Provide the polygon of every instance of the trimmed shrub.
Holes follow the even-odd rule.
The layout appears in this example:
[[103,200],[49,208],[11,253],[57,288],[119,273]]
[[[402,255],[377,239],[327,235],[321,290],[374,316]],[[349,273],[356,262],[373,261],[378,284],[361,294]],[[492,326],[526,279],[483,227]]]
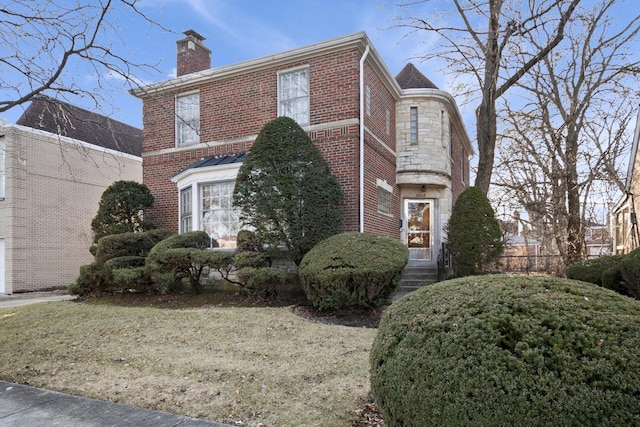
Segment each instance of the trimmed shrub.
[[76,282],[68,287],[68,292],[73,295],[85,295],[92,292],[104,290],[103,289],[106,283],[104,270],[102,263],[94,262],[90,264],[81,266],[80,269],[79,276],[76,280]]
[[457,279],[439,283],[414,291],[395,303],[383,314],[370,356],[372,392],[388,426],[549,425],[588,425],[611,426],[640,424],[640,322],[640,305],[634,300],[583,282],[557,278],[537,277],[510,277],[501,275]]
[[129,256],[147,256],[156,244],[174,234],[174,233],[168,230],[152,230],[145,232],[130,232],[105,236],[98,241],[97,249],[95,257],[97,262],[104,263],[113,258]]
[[245,289],[265,298],[277,295],[277,290],[284,285],[289,277],[286,271],[277,268],[269,267],[254,268],[252,267],[246,267],[241,269],[237,273],[238,279],[245,285]]
[[152,276],[155,283],[160,286],[161,290],[165,291],[171,288],[177,282],[187,278],[192,290],[195,294],[201,294],[203,290],[201,280],[208,275],[211,270],[227,269],[233,262],[233,257],[232,253],[224,251],[214,251],[210,249],[188,248],[163,248],[157,251],[154,247],[153,258]]
[[300,264],[298,271],[305,293],[312,304],[321,309],[346,307],[350,306],[377,307],[388,303],[396,290],[404,267],[408,261],[408,249],[400,241],[367,233],[348,232],[333,236],[321,242],[308,252]]
[[257,268],[268,267],[269,263],[266,254],[261,252],[237,252],[234,256],[234,261],[236,266],[238,270],[249,267],[252,268]]
[[452,209],[452,213],[446,228],[448,233],[447,242],[450,248],[453,268],[456,276],[460,277],[485,273],[489,270],[493,269],[504,249],[504,245],[500,228],[494,212],[485,194],[477,187],[470,187],[461,193]]
[[341,231],[343,223],[342,203],[343,191],[337,179],[331,175],[330,167],[308,135],[292,118],[282,116],[270,121],[264,125],[239,170],[234,189],[233,204],[239,211],[242,222],[253,227],[259,248],[267,247],[269,252],[278,252],[280,247],[286,247],[288,256],[298,265],[306,253],[320,241]]
[[257,237],[255,233],[249,230],[240,230],[237,234],[236,240],[237,244],[237,253],[246,252],[261,252],[262,248],[258,241]]
[[127,291],[144,292],[148,292],[150,289],[149,285],[150,283],[145,274],[145,267],[131,267],[129,268],[121,268],[112,270],[111,274],[112,276],[112,290],[123,292]]
[[602,287],[612,290],[621,294],[629,296],[628,292],[622,277],[620,267],[621,266],[617,265],[604,271],[601,276]]
[[146,185],[133,181],[116,181],[103,192],[99,205],[98,211],[91,224],[94,235],[94,243],[104,236],[132,232],[140,232],[155,228],[151,222],[144,219],[143,211],[153,205],[154,197]]
[[640,248],[634,250],[625,256],[620,263],[620,273],[624,283],[624,287],[627,295],[634,297],[636,299],[640,299]]
[[567,278],[596,284],[597,285],[602,286],[602,276],[605,271],[614,268],[619,268],[620,263],[624,256],[618,255],[613,256],[604,256],[597,258],[585,260],[575,263],[567,267],[566,274]]
[[193,248],[204,249],[212,247],[218,247],[218,244],[216,240],[212,240],[206,232],[202,231],[195,231],[179,234],[174,234],[158,242],[150,251],[149,255],[151,255],[155,252],[165,249],[176,248]]
[[[144,271],[144,267],[146,258],[142,256],[123,256],[110,259],[103,264],[106,285],[104,289],[113,292],[120,292],[132,289],[140,292],[147,289],[143,280],[144,276],[138,270],[135,274],[130,272],[125,272],[125,270],[134,269]],[[126,275],[126,280],[121,279]]]

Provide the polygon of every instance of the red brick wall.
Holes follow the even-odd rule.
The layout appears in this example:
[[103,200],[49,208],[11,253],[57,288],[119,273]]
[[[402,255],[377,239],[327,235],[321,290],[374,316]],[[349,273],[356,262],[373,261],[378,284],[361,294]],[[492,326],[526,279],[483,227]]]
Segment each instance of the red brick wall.
[[[396,156],[391,152],[396,150],[395,129],[395,98],[369,66],[365,66],[365,85],[369,86],[371,91],[371,116],[365,114],[365,124],[368,131],[365,138],[364,217],[365,231],[393,238],[399,239],[400,197],[400,192],[396,184]],[[383,179],[394,188],[392,200],[392,216],[378,212],[377,179]],[[386,110],[390,112],[390,133],[386,132]]]
[[[224,142],[234,138],[251,138],[256,136],[265,123],[277,117],[277,72],[301,66],[309,66],[310,88],[311,126],[359,117],[359,51],[355,48],[259,71],[227,78],[175,92],[169,92],[144,99],[143,120],[144,181],[156,198],[154,206],[147,214],[159,227],[178,230],[178,198],[176,185],[170,181],[171,177],[192,163],[204,157],[249,150],[252,141],[230,144]],[[345,195],[344,206],[345,230],[357,230],[359,226],[358,168],[359,130],[357,124],[309,132],[311,138],[328,162],[343,188]],[[159,155],[148,153],[160,150],[173,150],[175,146],[175,95],[197,89],[200,94],[201,133],[199,142],[211,144],[209,148],[177,151]],[[380,176],[372,176],[373,181],[367,180],[367,187],[375,192],[375,178]],[[388,104],[391,96],[380,91],[381,96],[371,99],[384,99]],[[384,136],[388,144],[395,146],[393,132],[391,137]],[[395,175],[385,174],[389,183],[393,186]],[[372,87],[382,86],[372,78]],[[396,113],[391,109],[392,121]],[[382,125],[384,134],[384,108]],[[377,214],[377,199],[374,209]]]

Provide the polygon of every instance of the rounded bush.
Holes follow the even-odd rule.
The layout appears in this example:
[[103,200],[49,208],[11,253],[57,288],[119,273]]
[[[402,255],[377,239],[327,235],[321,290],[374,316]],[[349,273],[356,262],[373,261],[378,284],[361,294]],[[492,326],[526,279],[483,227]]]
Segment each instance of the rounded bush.
[[109,235],[101,238],[98,242],[95,257],[97,262],[104,263],[112,258],[130,256],[147,256],[156,244],[174,234],[172,231],[161,230],[152,230],[144,232],[129,232],[118,234]]
[[395,303],[383,314],[370,356],[372,392],[388,426],[425,426],[514,425],[545,426],[549,425],[578,426],[588,425],[611,426],[640,424],[640,324],[640,306],[637,301],[583,282],[556,278],[534,277],[500,276],[467,277],[438,283],[411,293]]
[[626,294],[640,300],[640,248],[632,251],[623,258],[620,263],[620,272],[623,282]]
[[315,306],[321,309],[353,306],[374,307],[388,303],[396,290],[404,267],[408,261],[408,249],[400,241],[381,236],[365,233],[350,232],[335,235],[321,242],[305,255],[298,269],[300,279],[308,299]]
[[624,256],[618,255],[613,256],[605,256],[597,258],[585,260],[575,263],[567,267],[566,274],[568,279],[574,279],[596,284],[602,287],[602,276],[604,272],[619,265]]

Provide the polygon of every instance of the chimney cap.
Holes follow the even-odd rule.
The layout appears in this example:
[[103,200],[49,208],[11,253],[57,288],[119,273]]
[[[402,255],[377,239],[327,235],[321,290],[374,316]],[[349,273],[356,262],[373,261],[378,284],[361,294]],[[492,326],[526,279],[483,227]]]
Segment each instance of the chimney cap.
[[184,31],[183,34],[188,37],[187,38],[191,37],[195,38],[200,41],[206,40],[205,39],[205,37],[204,37],[195,31],[191,29],[188,30]]

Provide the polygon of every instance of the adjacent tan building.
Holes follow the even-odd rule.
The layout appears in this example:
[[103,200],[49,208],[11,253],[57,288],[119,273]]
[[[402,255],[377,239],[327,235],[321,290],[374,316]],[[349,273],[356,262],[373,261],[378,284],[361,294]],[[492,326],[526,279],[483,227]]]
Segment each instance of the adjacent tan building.
[[93,258],[89,251],[93,238],[90,224],[97,211],[100,198],[104,190],[116,180],[142,181],[142,167],[140,155],[141,130],[48,98],[35,100],[16,124],[0,123],[0,294],[53,289],[65,287],[76,279],[80,266],[92,262]]

